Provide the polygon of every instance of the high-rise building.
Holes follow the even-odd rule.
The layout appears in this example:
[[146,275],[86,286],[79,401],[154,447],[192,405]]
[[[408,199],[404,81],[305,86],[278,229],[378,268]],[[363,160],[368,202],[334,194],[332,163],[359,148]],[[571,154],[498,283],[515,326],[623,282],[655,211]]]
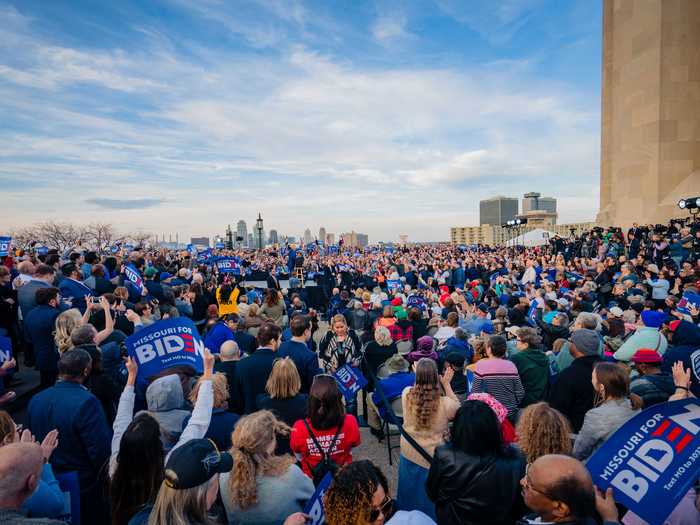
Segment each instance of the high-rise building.
[[556,213],[556,199],[551,197],[542,197],[540,193],[536,192],[531,192],[524,194],[522,202],[522,213],[525,214],[532,211],[545,211],[551,213]]
[[277,230],[273,229],[271,229],[269,233],[269,244],[278,244],[278,234]]
[[368,241],[368,235],[366,234],[358,233],[357,236],[357,243],[358,247],[364,248],[368,246],[369,242]]
[[670,217],[686,217],[687,211],[678,209],[677,204],[681,198],[697,196],[700,188],[700,116],[698,101],[700,97],[700,61],[697,56],[700,45],[700,2],[696,0],[648,0],[642,2],[603,0],[603,26],[600,191],[599,224],[626,228],[635,222],[643,224],[667,223]]
[[249,233],[247,237],[247,247],[250,248],[255,248],[256,246],[254,239],[254,237],[252,233]]
[[304,232],[303,236],[303,240],[304,244],[310,244],[314,241],[313,240],[310,229],[307,228]]
[[[257,249],[257,248],[261,246],[264,248],[266,244],[266,239],[265,232],[263,229],[260,233],[257,229],[254,229],[253,234],[253,245],[252,247]],[[262,240],[261,242],[259,241]]]
[[517,198],[513,198],[501,196],[498,196],[480,201],[480,225],[501,225],[516,217],[518,213],[518,202]]
[[239,220],[237,224],[236,236],[242,239],[241,243],[245,245],[247,242],[248,235],[246,222],[243,220]]
[[350,232],[342,233],[340,237],[345,247],[366,247],[368,244],[368,234],[357,233],[354,231]]
[[325,239],[325,244],[328,246],[334,245],[335,243],[335,234],[333,233],[327,233]]
[[325,243],[326,237],[326,231],[325,227],[321,227],[319,230],[318,240],[323,243]]

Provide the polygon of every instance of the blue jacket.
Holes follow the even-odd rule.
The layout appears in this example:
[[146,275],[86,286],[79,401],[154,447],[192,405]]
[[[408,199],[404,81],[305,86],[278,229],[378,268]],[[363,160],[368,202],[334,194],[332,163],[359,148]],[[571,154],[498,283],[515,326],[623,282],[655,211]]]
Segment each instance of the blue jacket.
[[311,351],[306,344],[290,340],[283,343],[278,350],[279,357],[290,357],[296,366],[301,378],[302,384],[301,392],[308,393],[315,376],[322,373],[318,363],[318,358],[317,354]]
[[41,478],[37,487],[32,495],[23,504],[21,508],[22,513],[26,514],[29,518],[57,518],[63,514],[64,506],[65,502],[63,493],[53,473],[51,465],[47,463],[43,466]]
[[39,305],[32,309],[26,317],[24,321],[24,325],[25,335],[27,339],[33,346],[36,359],[36,366],[40,371],[53,372],[57,371],[57,365],[59,357],[54,340],[55,322],[57,317],[60,313],[58,309],[45,305]]
[[87,307],[85,300],[85,295],[94,295],[94,293],[88,286],[81,282],[69,278],[65,278],[59,282],[59,289],[60,293],[63,298],[71,299],[72,307],[79,309],[81,313],[84,313]]
[[[212,440],[220,451],[228,451],[231,447],[231,435],[235,425],[241,417],[222,408],[214,408],[212,411],[211,420],[207,431],[203,438]],[[184,431],[191,417],[190,415],[183,420],[182,429]]]
[[212,353],[217,355],[220,351],[220,348],[223,343],[229,340],[235,340],[234,335],[230,328],[223,321],[219,321],[210,328],[206,335],[204,342],[205,347]]
[[66,381],[59,381],[56,385],[37,394],[31,399],[28,409],[29,426],[39,442],[53,429],[59,429],[59,444],[51,458],[51,463],[55,471],[59,473],[77,471],[82,491],[97,481],[110,456],[110,444],[112,433],[108,425],[101,405],[97,398],[83,386],[77,383]]
[[254,352],[257,347],[257,342],[256,338],[244,331],[238,331],[234,332],[233,336],[239,347],[242,353],[251,354]]
[[[410,372],[397,372],[390,375],[384,379],[380,380],[378,384],[383,391],[387,401],[391,402],[401,396],[404,389],[415,384],[415,374]],[[375,391],[372,395],[372,400],[379,411],[381,418],[385,417],[386,411],[385,407],[381,400],[380,396],[375,387]]]
[[474,352],[470,344],[466,341],[453,336],[446,341],[445,348],[439,353],[440,363],[442,365],[447,355],[451,353],[457,353],[461,355],[465,358],[465,365],[471,364]]
[[[673,364],[677,361],[682,361],[685,369],[693,369],[693,365],[691,360],[691,356],[696,350],[700,349],[700,327],[686,320],[681,320],[673,334],[672,339],[672,344],[665,353],[663,357],[662,372],[671,373]],[[695,396],[700,396],[700,384],[696,381],[691,382],[691,390]]]

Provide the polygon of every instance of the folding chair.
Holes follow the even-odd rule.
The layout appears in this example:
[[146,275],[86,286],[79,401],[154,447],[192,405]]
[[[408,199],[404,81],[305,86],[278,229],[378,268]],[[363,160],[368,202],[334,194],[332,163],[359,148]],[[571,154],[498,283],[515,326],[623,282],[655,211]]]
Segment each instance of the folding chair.
[[[392,450],[395,449],[400,448],[400,431],[397,426],[389,422],[388,418],[383,418],[382,427],[386,438],[388,455],[389,459],[389,464],[393,465]],[[403,424],[403,415],[402,400],[400,396],[391,402],[391,407],[398,420],[399,418]],[[391,436],[399,436],[399,443],[392,445],[391,440]]]

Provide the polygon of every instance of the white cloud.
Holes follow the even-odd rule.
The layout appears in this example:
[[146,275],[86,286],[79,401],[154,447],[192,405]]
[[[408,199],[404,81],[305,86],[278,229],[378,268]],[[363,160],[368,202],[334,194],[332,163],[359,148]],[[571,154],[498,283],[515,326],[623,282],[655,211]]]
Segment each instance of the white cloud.
[[[235,219],[223,213],[251,217],[261,208],[270,226],[289,233],[324,224],[330,231],[366,229],[375,240],[408,233],[415,239],[445,239],[452,224],[474,222],[478,199],[497,193],[515,194],[531,189],[565,197],[560,208],[561,220],[593,218],[598,193],[578,201],[569,188],[584,181],[596,182],[599,143],[597,103],[571,86],[544,83],[529,70],[527,58],[462,67],[364,67],[298,44],[282,46],[279,54],[248,55],[196,48],[197,60],[177,54],[165,35],[144,30],[150,44],[131,54],[117,49],[99,51],[61,47],[26,34],[26,21],[22,18],[9,31],[15,42],[25,42],[23,61],[13,62],[0,55],[0,111],[9,111],[29,129],[21,132],[0,129],[0,177],[7,182],[7,204],[14,220],[36,220],[46,208],[90,220],[93,209],[74,210],[75,186],[79,186],[81,199],[110,198],[110,192],[166,201],[148,216],[154,229],[192,234],[217,228]],[[309,15],[301,8],[287,12],[278,1],[265,4],[277,19],[306,31]],[[402,39],[406,20],[379,18],[373,28],[377,40]],[[75,89],[82,84],[114,90],[118,96],[76,104]],[[38,210],[26,205],[23,181],[32,175],[50,197],[34,190]],[[106,209],[102,217],[134,226],[139,218]],[[510,24],[517,13],[495,14]],[[268,42],[287,42],[282,32]],[[218,11],[210,4],[203,4],[212,17]],[[235,23],[228,13],[218,23]]]

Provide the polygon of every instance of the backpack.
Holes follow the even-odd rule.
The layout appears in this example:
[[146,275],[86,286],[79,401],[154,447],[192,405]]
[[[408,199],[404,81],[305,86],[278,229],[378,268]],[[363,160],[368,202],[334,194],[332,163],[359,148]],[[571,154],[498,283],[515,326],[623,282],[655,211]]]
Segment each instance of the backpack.
[[307,420],[303,418],[303,421],[313,442],[321,454],[321,460],[316,466],[311,468],[312,478],[315,486],[317,486],[329,472],[333,477],[339,468],[339,467],[331,457],[332,452],[339,435],[344,425],[344,421],[339,426],[334,436],[329,445],[328,450],[324,450],[321,446],[313,432]]

